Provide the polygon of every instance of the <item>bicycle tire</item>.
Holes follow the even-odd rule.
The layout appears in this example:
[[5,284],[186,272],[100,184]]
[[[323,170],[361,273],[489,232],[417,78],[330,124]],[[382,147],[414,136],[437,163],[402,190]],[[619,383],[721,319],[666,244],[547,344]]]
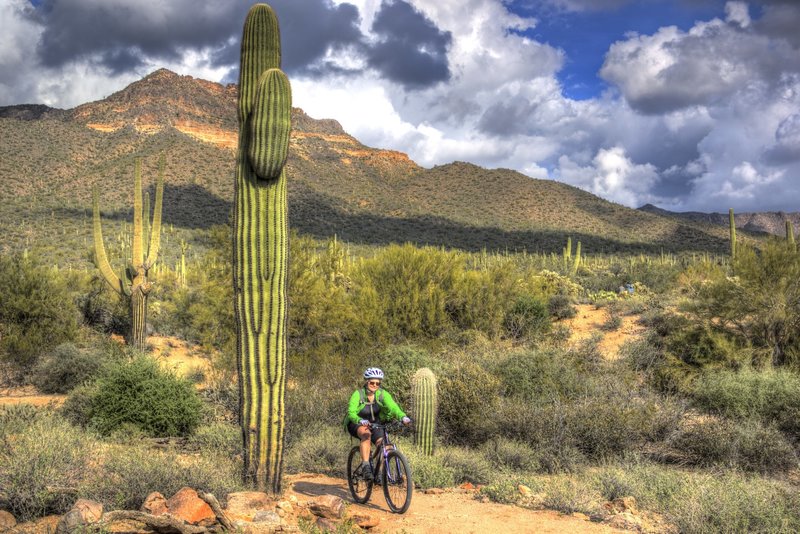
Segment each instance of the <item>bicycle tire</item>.
[[355,446],[351,450],[348,457],[347,468],[347,472],[348,486],[352,497],[355,502],[359,504],[363,504],[367,502],[371,495],[373,487],[373,480],[365,480],[360,474],[361,458],[359,446]]
[[402,514],[408,510],[411,502],[413,487],[412,474],[408,461],[402,453],[396,450],[388,452],[386,464],[383,470],[382,482],[384,495],[389,509],[394,513]]

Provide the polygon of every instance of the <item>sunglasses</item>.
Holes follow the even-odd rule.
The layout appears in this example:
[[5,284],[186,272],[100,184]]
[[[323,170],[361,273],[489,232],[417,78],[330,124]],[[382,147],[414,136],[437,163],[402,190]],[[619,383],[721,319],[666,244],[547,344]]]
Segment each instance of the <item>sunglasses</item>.
[[371,380],[367,382],[369,386],[370,385],[380,386],[381,382],[382,381],[379,381]]

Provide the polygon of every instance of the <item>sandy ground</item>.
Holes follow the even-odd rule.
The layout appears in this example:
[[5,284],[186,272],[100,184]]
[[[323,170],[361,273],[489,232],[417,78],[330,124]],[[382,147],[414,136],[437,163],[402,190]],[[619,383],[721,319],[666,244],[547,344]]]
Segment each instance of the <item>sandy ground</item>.
[[501,533],[505,534],[552,533],[602,533],[625,532],[599,523],[592,522],[585,518],[565,515],[549,510],[536,511],[509,505],[477,501],[473,492],[447,492],[435,495],[414,491],[409,511],[402,515],[389,512],[381,488],[374,488],[370,501],[364,505],[353,504],[345,480],[314,474],[301,474],[287,477],[287,495],[295,495],[301,501],[320,495],[337,495],[349,503],[348,513],[363,513],[380,518],[380,524],[370,532],[418,534],[484,534]]
[[638,316],[621,316],[622,321],[620,327],[612,331],[603,330],[602,326],[609,320],[609,314],[607,308],[598,308],[590,303],[576,306],[577,312],[574,318],[564,321],[571,331],[570,343],[575,344],[587,339],[596,334],[600,334],[602,338],[599,344],[599,350],[607,360],[618,359],[620,346],[635,338],[645,330],[638,322]]

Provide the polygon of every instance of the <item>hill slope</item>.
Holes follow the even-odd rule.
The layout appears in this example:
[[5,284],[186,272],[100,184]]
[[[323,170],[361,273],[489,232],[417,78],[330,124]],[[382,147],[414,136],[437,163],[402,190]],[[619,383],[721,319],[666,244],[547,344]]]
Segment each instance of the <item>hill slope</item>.
[[[100,101],[88,103],[66,111],[35,105],[0,108],[0,231],[4,235],[2,250],[45,246],[60,264],[83,260],[91,244],[90,203],[92,185],[99,188],[103,212],[112,231],[122,229],[131,216],[133,158],[144,155],[144,183],[153,184],[159,152],[167,153],[164,219],[169,228],[180,233],[227,222],[232,196],[237,130],[235,105],[237,88],[178,75],[163,68]],[[375,244],[408,241],[477,250],[483,248],[559,252],[569,236],[581,242],[588,253],[683,251],[727,251],[727,229],[718,225],[625,208],[565,184],[531,178],[510,170],[489,170],[459,162],[430,169],[421,168],[402,153],[366,147],[345,132],[335,120],[315,120],[295,108],[289,163],[290,189],[290,225],[299,231],[321,237],[336,234],[345,240]]]

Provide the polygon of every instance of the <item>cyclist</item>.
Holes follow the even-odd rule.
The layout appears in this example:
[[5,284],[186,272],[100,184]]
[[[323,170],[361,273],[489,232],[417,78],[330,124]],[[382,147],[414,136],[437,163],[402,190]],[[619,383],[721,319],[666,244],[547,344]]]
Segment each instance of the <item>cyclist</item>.
[[372,469],[369,462],[370,442],[380,445],[383,435],[383,429],[372,429],[371,424],[378,421],[385,423],[393,419],[400,419],[405,426],[410,424],[411,420],[393,399],[387,391],[380,387],[384,376],[383,370],[371,366],[363,373],[364,383],[363,387],[355,391],[350,397],[346,419],[346,428],[350,435],[360,440],[360,450],[362,461],[362,472],[367,479],[372,478]]

